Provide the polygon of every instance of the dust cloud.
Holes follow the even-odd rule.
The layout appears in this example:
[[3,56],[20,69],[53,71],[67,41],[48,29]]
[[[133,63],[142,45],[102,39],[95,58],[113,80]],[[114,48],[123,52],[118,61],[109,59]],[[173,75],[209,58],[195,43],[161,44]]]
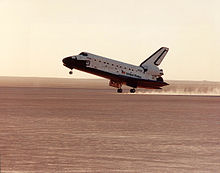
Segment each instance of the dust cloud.
[[154,94],[171,95],[201,95],[216,96],[220,96],[220,83],[218,82],[213,82],[203,81],[199,82],[191,81],[170,81],[168,82],[170,85],[159,90],[145,90],[137,91],[136,95],[137,94]]

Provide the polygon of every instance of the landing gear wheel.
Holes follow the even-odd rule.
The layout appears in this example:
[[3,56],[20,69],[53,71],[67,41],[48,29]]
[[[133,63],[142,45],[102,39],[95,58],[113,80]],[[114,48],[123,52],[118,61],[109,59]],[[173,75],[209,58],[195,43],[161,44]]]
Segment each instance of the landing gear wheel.
[[68,73],[71,75],[74,73],[71,71]]
[[122,89],[120,88],[118,89],[117,90],[118,93],[122,93]]
[[130,89],[130,93],[135,93],[136,90],[133,88],[134,89]]

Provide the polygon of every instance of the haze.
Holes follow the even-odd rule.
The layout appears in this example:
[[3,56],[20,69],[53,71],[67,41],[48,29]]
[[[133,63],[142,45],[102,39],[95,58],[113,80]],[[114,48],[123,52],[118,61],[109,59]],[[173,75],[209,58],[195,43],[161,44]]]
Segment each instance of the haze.
[[[85,51],[133,64],[138,65],[155,51],[162,46],[170,47],[170,51],[161,65],[165,73],[164,79],[181,80],[203,80],[220,81],[219,69],[220,63],[220,53],[219,49],[220,41],[220,15],[219,11],[220,1],[214,0],[210,1],[206,0],[192,0],[179,1],[171,0],[143,1],[145,0],[133,1],[123,0],[119,1],[113,0],[109,1],[101,0],[68,0],[59,1],[51,0],[40,0],[36,1],[32,0],[0,0],[0,21],[1,19],[0,45],[1,49],[0,54],[0,76],[60,77],[68,77],[68,69],[62,66],[62,58]],[[80,78],[98,78],[82,72],[74,71],[75,77]]]

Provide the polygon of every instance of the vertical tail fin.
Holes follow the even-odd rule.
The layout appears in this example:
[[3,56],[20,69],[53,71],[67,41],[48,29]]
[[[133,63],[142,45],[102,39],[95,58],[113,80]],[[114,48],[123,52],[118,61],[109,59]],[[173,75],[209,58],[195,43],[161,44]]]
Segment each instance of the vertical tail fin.
[[144,68],[148,66],[148,65],[152,65],[153,64],[157,66],[159,66],[162,61],[166,55],[169,49],[170,48],[162,47],[158,50],[147,59],[139,65]]

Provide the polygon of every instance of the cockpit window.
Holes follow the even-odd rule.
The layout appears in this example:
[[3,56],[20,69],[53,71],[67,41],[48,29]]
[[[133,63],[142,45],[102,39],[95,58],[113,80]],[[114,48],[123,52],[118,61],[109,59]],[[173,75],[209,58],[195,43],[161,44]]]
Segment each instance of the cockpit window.
[[88,56],[88,54],[84,52],[82,52],[78,55],[87,56]]

